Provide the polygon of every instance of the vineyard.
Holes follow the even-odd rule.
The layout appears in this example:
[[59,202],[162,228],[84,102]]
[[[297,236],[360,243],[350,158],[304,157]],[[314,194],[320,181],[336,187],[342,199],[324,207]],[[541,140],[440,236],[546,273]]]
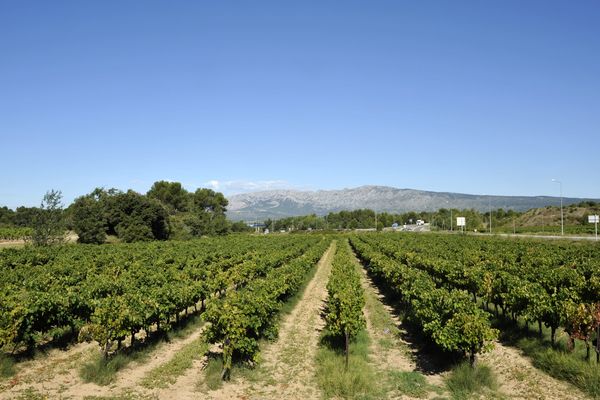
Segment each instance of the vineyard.
[[30,239],[33,233],[33,228],[7,227],[0,227],[0,240],[25,240]]
[[47,249],[5,250],[2,255],[0,269],[3,278],[0,305],[0,346],[14,350],[29,349],[67,332],[78,332],[81,338],[98,341],[106,358],[115,340],[119,347],[128,335],[132,345],[138,332],[169,329],[170,321],[178,322],[180,314],[192,307],[204,307],[205,300],[214,293],[224,296],[229,288],[240,288],[285,263],[301,256],[317,239],[311,238],[306,241],[285,241],[237,240],[235,247],[228,242],[218,240],[193,243],[140,245],[123,246],[116,248],[99,248],[92,246],[74,246],[63,249]]
[[[254,385],[244,383],[250,367],[261,381],[270,375],[290,380],[279,388],[310,385],[306,396],[314,397],[313,389],[328,393],[322,382],[305,378],[298,384],[293,375],[280,374],[281,365],[298,363],[319,372],[312,349],[318,347],[313,324],[342,345],[341,377],[348,372],[349,356],[357,353],[356,346],[364,345],[360,370],[368,369],[396,377],[411,361],[366,366],[385,352],[397,352],[396,358],[407,357],[389,306],[402,311],[401,318],[435,351],[458,363],[462,358],[474,369],[499,347],[507,326],[530,328],[542,337],[547,331],[549,342],[539,341],[551,351],[564,336],[568,352],[580,347],[585,355],[578,379],[556,376],[579,387],[593,397],[600,397],[600,389],[589,383],[599,376],[600,284],[600,248],[594,244],[524,241],[456,235],[427,235],[363,233],[347,235],[308,234],[259,236],[241,235],[193,240],[109,245],[68,245],[53,247],[30,247],[0,250],[0,360],[15,360],[2,376],[18,375],[9,382],[0,377],[0,399],[3,391],[14,396],[31,357],[42,349],[75,346],[76,342],[93,344],[94,352],[104,364],[117,357],[141,351],[159,338],[177,334],[185,320],[198,317],[202,322],[192,344],[203,354],[190,354],[186,369],[203,363],[191,376],[208,381],[213,360],[218,359],[218,380],[224,382],[204,394],[218,398],[219,389],[228,396],[258,395]],[[412,378],[424,380],[420,386],[450,396],[441,382],[418,374]],[[398,395],[398,384],[369,389],[376,398]],[[283,357],[273,349],[279,340],[296,349],[293,357]],[[147,385],[135,388],[140,396],[163,396]],[[304,315],[285,316],[285,307],[306,310]],[[385,339],[386,346],[370,345],[368,337]],[[101,394],[115,394],[93,383],[86,384]],[[387,293],[384,301],[373,293],[373,289]],[[387,318],[386,326],[377,331],[377,324]],[[82,363],[94,355],[82,352]],[[306,331],[304,344],[295,342]],[[375,313],[388,316],[374,320]],[[177,386],[177,376],[168,381]]]
[[[555,342],[557,329],[561,327],[568,333],[572,347],[576,339],[583,340],[589,353],[591,339],[600,322],[600,252],[598,246],[582,245],[560,245],[543,243],[477,239],[466,239],[462,237],[405,237],[400,241],[390,236],[379,236],[375,239],[362,236],[353,241],[359,254],[371,265],[374,273],[388,280],[388,284],[406,281],[409,287],[398,286],[397,290],[410,305],[416,318],[423,314],[432,315],[427,309],[424,313],[418,312],[421,304],[453,304],[452,310],[440,310],[432,314],[449,316],[448,320],[440,321],[419,320],[426,331],[432,329],[432,337],[441,337],[440,346],[447,349],[469,351],[463,344],[445,345],[442,340],[446,337],[464,337],[471,334],[445,334],[440,330],[441,326],[452,326],[449,320],[456,314],[461,314],[460,319],[471,319],[471,323],[461,322],[457,326],[480,326],[481,332],[471,332],[477,338],[471,353],[476,353],[483,348],[481,344],[494,337],[494,333],[483,328],[490,323],[477,305],[480,298],[487,310],[492,303],[497,316],[498,309],[515,321],[522,317],[526,323],[537,323],[541,335],[542,324],[551,329],[551,342]],[[431,296],[438,299],[422,298]],[[472,300],[467,299],[470,293]]]

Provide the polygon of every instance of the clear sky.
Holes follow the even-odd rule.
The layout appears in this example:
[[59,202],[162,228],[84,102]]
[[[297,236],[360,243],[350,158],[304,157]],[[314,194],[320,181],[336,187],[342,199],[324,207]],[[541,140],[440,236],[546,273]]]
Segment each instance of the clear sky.
[[66,202],[99,186],[146,191],[155,180],[181,181],[187,188],[212,187],[230,193],[269,188],[333,189],[371,184],[439,191],[509,195],[559,195],[559,188],[551,179],[562,179],[565,196],[600,198],[600,1],[590,1],[234,1],[43,1],[0,1],[0,206],[37,205],[48,189],[62,189]]

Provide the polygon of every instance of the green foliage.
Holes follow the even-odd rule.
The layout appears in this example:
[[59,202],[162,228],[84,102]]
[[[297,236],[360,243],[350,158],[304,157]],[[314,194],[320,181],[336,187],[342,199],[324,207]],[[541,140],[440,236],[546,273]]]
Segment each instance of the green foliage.
[[13,376],[15,372],[15,368],[14,366],[15,364],[14,359],[7,355],[0,353],[0,378],[5,378]]
[[103,356],[107,359],[109,355],[110,347],[114,341],[125,337],[129,334],[131,326],[130,325],[131,320],[126,301],[123,297],[111,295],[98,300],[94,300],[94,311],[90,318],[90,323],[82,328],[79,334],[80,340],[88,341],[93,340],[99,343]]
[[412,321],[422,328],[425,335],[432,339],[435,344],[445,351],[456,351],[470,354],[474,364],[476,354],[489,350],[491,346],[490,342],[497,337],[498,332],[491,328],[487,313],[478,308],[477,304],[470,300],[467,291],[437,287],[436,283],[428,273],[417,268],[418,259],[410,253],[393,252],[399,242],[386,235],[352,237],[352,244],[360,257],[367,262],[369,271],[396,293],[409,310],[409,316]]
[[525,354],[532,359],[534,366],[544,371],[555,378],[567,381],[578,387],[583,391],[589,394],[593,398],[600,398],[600,366],[585,360],[586,349],[582,346],[571,352],[563,342],[553,347],[549,346],[547,342],[538,338],[528,337],[523,337],[515,342],[516,346],[525,352]]
[[225,213],[228,202],[222,193],[216,192],[210,189],[198,189],[192,195],[192,211],[186,220],[186,224],[190,227],[191,231],[194,236],[211,235],[218,235],[227,233],[229,229],[229,225],[226,219]]
[[325,314],[326,329],[332,336],[344,339],[346,353],[348,353],[349,341],[356,336],[357,333],[365,327],[365,320],[363,314],[363,308],[365,304],[364,294],[361,286],[360,277],[356,269],[351,255],[349,245],[345,239],[337,250],[332,263],[332,271],[327,286],[328,296]]
[[3,228],[0,228],[0,240],[15,240],[24,239],[26,240],[31,238],[33,234],[33,229],[25,227],[7,227]]
[[[130,342],[129,338],[139,341],[139,331],[152,332],[156,325],[163,333],[176,325],[181,315],[192,307],[201,311],[203,303],[215,293],[233,293],[251,283],[252,287],[241,299],[251,300],[252,290],[273,293],[277,298],[268,302],[269,314],[278,310],[283,300],[302,284],[308,261],[321,249],[309,250],[322,241],[318,236],[303,237],[291,236],[259,237],[247,235],[237,235],[229,237],[211,238],[186,242],[159,242],[97,246],[93,245],[33,247],[2,250],[0,258],[0,350],[21,352],[54,339],[55,332],[72,332],[79,335],[80,340],[98,341],[102,356],[109,361],[117,352],[117,342]],[[276,331],[270,317],[260,329],[260,334],[271,338]],[[265,304],[255,304],[255,310],[265,310]],[[244,309],[251,311],[251,306]]]
[[124,242],[129,243],[141,241],[150,241],[155,239],[151,228],[142,218],[126,217],[116,226],[116,232],[118,237]]
[[281,258],[273,263],[264,265],[262,271],[251,270],[255,278],[250,280],[243,278],[246,272],[242,268],[237,272],[242,275],[239,281],[248,283],[242,288],[237,290],[228,290],[226,296],[210,302],[204,315],[205,320],[211,323],[207,332],[208,339],[212,342],[221,342],[223,346],[223,364],[222,379],[228,380],[235,360],[245,360],[255,363],[258,359],[259,346],[257,341],[261,338],[274,338],[277,331],[277,316],[286,300],[299,290],[304,281],[304,277],[319,259],[323,253],[328,243],[323,239],[315,237],[308,237],[304,239],[310,247],[306,247],[299,253],[291,252],[290,256]]
[[52,190],[45,194],[40,207],[34,215],[33,222],[33,227],[32,240],[35,245],[47,245],[60,243],[64,240],[65,228],[62,205],[62,195],[60,191]]
[[0,227],[7,226],[13,226],[15,222],[14,220],[15,216],[15,211],[12,210],[5,206],[1,207],[0,208]]
[[326,345],[329,341],[326,337],[322,337],[322,344],[317,351],[316,364],[317,368],[316,373],[317,382],[323,393],[324,398],[361,399],[376,399],[383,398],[383,393],[379,392],[381,388],[379,384],[380,380],[376,375],[368,358],[369,339],[366,331],[362,330],[356,335],[349,348],[349,361],[347,369],[345,365],[345,355],[337,348]]
[[89,195],[94,197],[102,204],[107,224],[107,234],[117,234],[121,240],[126,242],[145,241],[155,239],[161,240],[168,239],[170,233],[169,218],[168,212],[162,204],[158,200],[149,198],[131,190],[124,193],[113,189],[107,191],[102,189],[97,189]]
[[21,206],[16,209],[14,216],[14,225],[18,227],[33,227],[36,216],[39,209],[35,207],[25,207]]
[[89,195],[78,197],[70,207],[72,215],[74,229],[78,236],[79,243],[87,243],[100,244],[105,242],[106,238],[106,221],[104,209],[101,203],[96,199]]
[[159,200],[169,211],[171,213],[184,212],[188,210],[190,206],[190,199],[189,194],[182,186],[180,182],[156,181],[147,193],[148,198]]
[[232,223],[230,228],[232,232],[251,232],[252,228],[248,226],[245,222],[241,221],[237,221]]
[[435,390],[436,388],[428,384],[425,377],[422,373],[415,371],[389,371],[389,379],[393,390],[398,392],[401,394],[415,398],[425,398],[431,390]]
[[96,357],[91,361],[83,365],[80,370],[80,376],[84,382],[92,382],[101,385],[107,385],[114,382],[117,372],[123,369],[129,363],[127,356],[119,354],[109,359],[102,357]]

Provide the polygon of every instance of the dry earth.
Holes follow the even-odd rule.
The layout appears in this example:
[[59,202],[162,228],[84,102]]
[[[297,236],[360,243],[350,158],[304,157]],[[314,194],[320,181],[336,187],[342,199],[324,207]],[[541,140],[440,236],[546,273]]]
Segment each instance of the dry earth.
[[162,343],[153,351],[149,359],[139,362],[135,361],[119,372],[114,383],[106,386],[83,382],[79,375],[79,369],[83,363],[95,356],[99,348],[94,344],[78,344],[65,351],[53,350],[43,358],[26,362],[19,366],[20,372],[6,384],[0,385],[0,399],[12,399],[23,393],[30,391],[37,393],[51,399],[79,399],[89,396],[114,396],[134,392],[140,395],[153,396],[153,392],[140,386],[141,379],[150,371],[156,367],[168,361],[182,348],[189,343],[197,339],[203,333],[203,328],[199,328],[184,338]]

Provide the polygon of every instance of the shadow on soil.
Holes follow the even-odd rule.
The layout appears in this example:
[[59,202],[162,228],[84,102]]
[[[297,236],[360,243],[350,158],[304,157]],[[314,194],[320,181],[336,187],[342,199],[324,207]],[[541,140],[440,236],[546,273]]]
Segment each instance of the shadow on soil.
[[422,335],[422,328],[410,322],[410,315],[407,308],[389,286],[378,280],[375,276],[371,275],[370,270],[365,266],[365,262],[355,254],[361,265],[367,271],[367,277],[378,291],[381,296],[380,300],[392,309],[392,313],[397,317],[400,322],[397,327],[400,333],[400,338],[409,347],[413,360],[416,365],[416,371],[420,372],[426,375],[435,375],[452,370],[455,366],[461,362],[463,358],[460,353],[453,353],[443,352],[438,348],[427,338]]

